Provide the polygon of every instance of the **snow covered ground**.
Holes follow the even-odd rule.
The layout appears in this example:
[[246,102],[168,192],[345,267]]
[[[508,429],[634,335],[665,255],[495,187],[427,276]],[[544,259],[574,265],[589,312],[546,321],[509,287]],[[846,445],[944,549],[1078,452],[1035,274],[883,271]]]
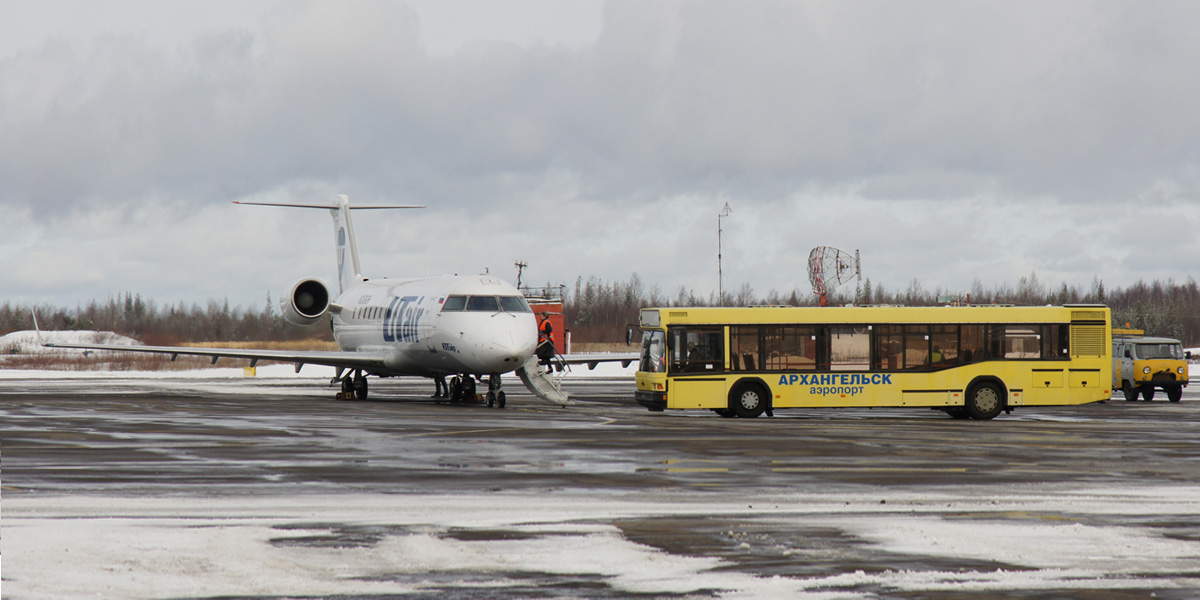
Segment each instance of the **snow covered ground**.
[[[132,345],[138,344],[137,340],[111,332],[91,331],[44,331],[40,333],[41,343],[62,344],[99,344]],[[40,345],[37,331],[19,331],[0,336],[0,353],[18,352],[24,354],[59,353],[82,353],[84,350],[78,350],[47,348]]]
[[[1181,598],[1200,590],[1200,483],[1118,488],[1071,487],[1048,482],[1043,484],[941,488],[884,487],[775,493],[750,499],[737,493],[636,491],[593,493],[553,490],[483,494],[396,494],[297,490],[295,494],[166,493],[156,497],[4,491],[3,505],[3,598],[162,598],[236,596],[307,596],[434,594],[450,589],[465,597],[528,598],[532,586],[558,582],[562,597],[589,597],[589,588],[604,597],[639,594],[732,598],[875,598],[883,595],[943,592],[1018,595],[1046,590],[1178,591]],[[866,557],[882,555],[910,556],[917,565],[941,558],[966,567],[865,569],[810,576],[765,575],[727,556],[677,554],[631,539],[622,529],[622,521],[698,518],[729,523],[728,535],[747,556],[770,556],[782,561],[825,561],[842,550],[799,535],[786,539],[757,535],[755,531],[827,532]],[[297,374],[290,365],[260,366],[254,379],[238,367],[176,372],[82,372],[1,370],[1,379],[209,379],[226,392],[247,393],[273,379],[311,379],[317,387],[327,384],[333,369],[309,366]],[[632,377],[633,368],[610,363],[591,371],[579,366],[567,377]],[[1168,532],[1163,523],[1190,524]]]
[[[1134,490],[1104,489],[1059,490],[1031,487],[996,495],[993,490],[967,488],[940,492],[878,491],[867,494],[797,494],[755,499],[754,519],[775,529],[831,528],[858,539],[861,551],[1001,562],[1005,568],[859,571],[812,577],[761,576],[717,557],[675,555],[625,538],[615,521],[694,516],[714,518],[747,516],[746,499],[730,495],[635,494],[616,498],[566,494],[410,495],[358,494],[275,496],[127,498],[87,496],[45,496],[4,499],[5,598],[131,598],[403,594],[453,589],[483,597],[520,597],[528,578],[587,578],[620,594],[692,594],[730,598],[872,598],[876,589],[904,593],[941,591],[1018,593],[1022,590],[1200,590],[1200,541],[1164,537],[1149,527],[1084,525],[1068,515],[1142,514],[1191,519],[1200,513],[1200,486],[1177,486]],[[795,561],[817,558],[820,546],[775,547],[768,550]],[[370,543],[335,541],[348,528],[380,532]],[[762,541],[734,526],[728,535],[742,537],[747,552]]]

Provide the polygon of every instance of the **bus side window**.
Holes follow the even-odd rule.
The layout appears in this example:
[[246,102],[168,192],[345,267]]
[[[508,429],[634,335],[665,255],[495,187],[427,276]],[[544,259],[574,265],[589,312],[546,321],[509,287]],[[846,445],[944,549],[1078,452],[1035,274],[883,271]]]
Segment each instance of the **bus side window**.
[[958,364],[962,361],[959,350],[958,325],[933,325],[932,330],[932,336],[933,352],[930,360],[935,368]]
[[724,372],[724,331],[721,327],[687,328],[680,327],[671,329],[672,346],[671,351],[671,371],[680,372]]
[[754,370],[760,350],[760,331],[763,329],[758,326],[730,326],[730,363],[731,369],[737,370],[740,368],[750,372]]
[[829,369],[833,371],[845,371],[868,370],[870,365],[870,349],[871,331],[872,325],[834,325],[828,327]]
[[1060,359],[1064,359],[1068,358],[1069,348],[1069,339],[1067,336],[1068,327],[1061,324],[1047,324],[1041,326],[1042,334],[1042,342],[1041,357],[1047,360]]
[[962,362],[968,362],[986,360],[984,325],[965,324],[960,326],[960,336],[961,344]]
[[903,368],[903,358],[902,354],[903,344],[900,326],[890,325],[881,325],[877,327],[876,342],[876,368],[880,370],[894,370]]

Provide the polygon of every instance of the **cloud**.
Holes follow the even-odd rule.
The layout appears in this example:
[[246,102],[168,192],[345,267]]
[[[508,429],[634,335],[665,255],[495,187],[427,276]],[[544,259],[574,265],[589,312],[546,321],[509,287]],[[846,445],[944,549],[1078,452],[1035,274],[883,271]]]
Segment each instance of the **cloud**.
[[[1200,4],[1159,2],[1150,9],[1115,3],[1013,5],[1001,2],[839,3],[607,2],[595,37],[572,45],[455,33],[453,44],[432,42],[418,6],[383,0],[283,3],[164,42],[177,25],[151,14],[138,29],[46,38],[0,56],[0,201],[43,227],[119,208],[126,217],[157,203],[179,213],[163,222],[201,226],[195,215],[234,198],[294,194],[310,200],[346,192],[357,202],[395,201],[427,203],[430,209],[385,232],[391,248],[434,271],[464,271],[532,256],[546,256],[542,277],[570,283],[579,274],[624,280],[633,270],[669,291],[681,285],[708,292],[715,233],[708,221],[726,200],[734,207],[729,251],[747,276],[731,275],[727,289],[749,281],[759,291],[805,286],[802,259],[814,244],[842,244],[885,257],[875,278],[898,288],[913,278],[961,289],[974,280],[1012,280],[1034,268],[1073,282],[1183,273],[1197,265],[1183,259],[1161,268],[1131,249],[1134,239],[1114,234],[1140,218],[1128,208],[1147,199],[1172,208],[1154,213],[1188,230],[1198,223],[1200,165],[1200,77],[1191,64],[1200,47],[1188,24],[1200,21]],[[32,265],[47,264],[53,247],[41,246],[22,256]],[[112,263],[90,266],[106,280],[118,276]],[[1179,253],[1195,248],[1193,237],[1179,232]]]

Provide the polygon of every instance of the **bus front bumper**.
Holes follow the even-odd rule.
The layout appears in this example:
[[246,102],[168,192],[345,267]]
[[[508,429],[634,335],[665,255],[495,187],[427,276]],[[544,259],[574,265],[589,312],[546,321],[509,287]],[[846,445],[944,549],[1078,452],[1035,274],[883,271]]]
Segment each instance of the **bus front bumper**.
[[662,392],[654,392],[637,390],[635,394],[636,402],[652,411],[659,412],[664,411],[667,406],[666,395]]

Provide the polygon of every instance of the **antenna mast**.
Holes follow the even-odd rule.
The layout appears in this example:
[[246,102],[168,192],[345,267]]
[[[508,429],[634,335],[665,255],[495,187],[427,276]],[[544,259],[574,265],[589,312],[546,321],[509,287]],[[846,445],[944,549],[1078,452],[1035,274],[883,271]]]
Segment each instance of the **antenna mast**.
[[726,217],[730,215],[731,209],[727,201],[722,210],[718,215],[718,267],[719,289],[719,306],[724,306],[723,284],[721,240],[722,234],[721,221],[722,217]]
[[518,270],[517,278],[516,282],[516,286],[519,290],[521,288],[521,284],[523,269],[529,265],[521,260],[519,260],[514,263]]

